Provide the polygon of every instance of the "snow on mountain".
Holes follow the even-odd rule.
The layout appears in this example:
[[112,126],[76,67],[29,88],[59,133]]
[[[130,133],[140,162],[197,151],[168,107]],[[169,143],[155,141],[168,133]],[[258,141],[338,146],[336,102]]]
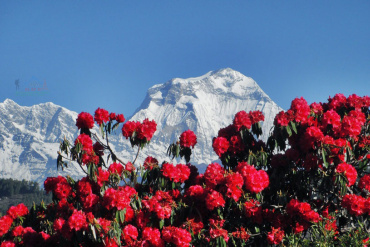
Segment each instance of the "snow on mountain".
[[[261,110],[265,116],[262,139],[266,140],[275,115],[282,109],[267,96],[253,79],[249,78],[234,70],[228,68],[210,72],[200,77],[184,79],[176,78],[162,84],[155,85],[148,90],[146,97],[141,105],[130,120],[154,119],[157,123],[157,130],[150,144],[141,151],[136,165],[140,165],[148,155],[155,157],[161,162],[170,159],[166,154],[167,147],[175,141],[184,130],[191,129],[197,134],[198,143],[195,147],[190,161],[204,171],[204,166],[218,159],[212,149],[212,138],[217,135],[219,129],[231,124],[235,114],[239,111]],[[77,113],[51,103],[35,105],[31,107],[19,106],[14,101],[7,99],[0,106],[0,177],[31,180],[37,181],[42,185],[47,176],[68,175],[79,178],[83,174],[79,167],[73,164],[63,172],[56,169],[56,159],[60,141],[65,137],[72,143],[78,134],[75,124]],[[112,147],[123,161],[133,161],[136,155],[137,149],[133,149],[118,128],[110,139]],[[96,133],[98,128],[93,128]],[[186,162],[178,160],[174,162]]]
[[68,175],[74,177],[78,177],[82,175],[80,170],[73,166],[68,172],[57,171],[56,166],[57,151],[59,150],[59,142],[64,136],[69,140],[73,140],[77,135],[77,129],[75,126],[76,113],[51,103],[40,104],[30,107],[20,106],[10,99],[6,99],[3,103],[0,103],[0,177],[3,178],[23,179],[37,181],[42,185],[45,178],[49,176]]
[[[150,144],[143,152],[140,157],[141,162],[148,155],[158,157],[160,162],[169,158],[165,155],[167,148],[171,143],[175,142],[181,133],[188,129],[193,130],[197,136],[198,144],[195,146],[192,157],[190,162],[198,165],[206,165],[218,159],[212,148],[212,140],[217,134],[219,129],[227,126],[232,123],[235,114],[239,111],[244,110],[247,112],[255,110],[261,110],[265,116],[265,121],[262,126],[263,132],[262,140],[266,140],[274,120],[275,115],[282,109],[268,97],[253,79],[245,76],[240,73],[229,68],[209,72],[201,77],[184,79],[176,78],[162,84],[155,85],[148,90],[146,97],[141,105],[130,120],[142,120],[146,118],[153,119],[157,122],[157,130]],[[134,157],[134,152],[128,152],[131,148],[126,145],[120,147],[116,146],[117,150],[127,157]]]

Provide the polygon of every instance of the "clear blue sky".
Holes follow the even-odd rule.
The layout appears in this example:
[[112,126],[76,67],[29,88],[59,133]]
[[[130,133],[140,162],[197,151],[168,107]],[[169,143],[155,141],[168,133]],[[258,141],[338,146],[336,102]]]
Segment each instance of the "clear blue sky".
[[[50,101],[78,112],[83,111],[93,112],[98,106],[130,116],[141,103],[149,87],[176,77],[184,78],[200,76],[211,70],[229,67],[253,78],[270,97],[280,106],[287,109],[292,99],[302,96],[310,103],[314,101],[323,101],[336,93],[370,95],[370,1],[236,1],[200,0],[126,1],[34,1],[0,0],[0,102],[9,97],[21,105],[31,105]],[[30,86],[42,87],[45,82],[48,89],[38,92],[25,92]],[[20,82],[18,92],[15,85],[16,78]]]

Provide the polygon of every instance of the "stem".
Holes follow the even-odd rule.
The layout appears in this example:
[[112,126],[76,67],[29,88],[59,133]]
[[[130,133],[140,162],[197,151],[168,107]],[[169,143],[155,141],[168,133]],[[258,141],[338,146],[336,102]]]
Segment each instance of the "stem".
[[138,151],[135,158],[133,162],[133,166],[134,165],[139,155],[140,149],[140,147],[138,147]]

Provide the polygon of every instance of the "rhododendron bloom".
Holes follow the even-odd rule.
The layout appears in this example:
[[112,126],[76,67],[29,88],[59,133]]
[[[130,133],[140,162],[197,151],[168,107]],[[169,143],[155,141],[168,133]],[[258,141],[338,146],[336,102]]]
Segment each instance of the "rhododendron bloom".
[[76,120],[76,125],[78,128],[79,129],[85,128],[92,129],[94,126],[94,120],[92,115],[88,113],[84,112],[81,112],[78,116]]
[[302,97],[300,98],[296,98],[292,101],[290,109],[293,113],[294,119],[296,122],[306,123],[311,110],[307,103],[307,101]]
[[15,206],[12,206],[8,209],[7,214],[8,215],[13,219],[27,215],[29,212],[28,208],[22,203]]
[[6,215],[0,218],[0,237],[1,237],[5,234],[7,233],[11,226],[13,222],[13,220],[10,216]]
[[59,177],[49,177],[45,180],[44,185],[46,192],[48,192],[52,191],[58,199],[60,199],[65,198],[69,196],[72,190],[71,186],[70,186],[65,178],[61,176],[57,176]]
[[268,187],[269,183],[269,178],[267,174],[264,170],[258,170],[260,171],[256,171],[253,173],[249,173],[245,178],[245,188],[251,192],[256,193],[262,192],[261,191]]
[[283,229],[277,228],[273,228],[272,226],[272,230],[268,233],[267,238],[269,244],[274,244],[276,245],[281,243],[283,239],[285,234]]
[[86,216],[84,212],[82,211],[80,211],[74,210],[73,214],[69,217],[68,222],[68,226],[69,224],[70,229],[74,229],[75,231],[79,231],[79,230],[87,228],[88,224],[86,220]]
[[82,133],[84,134],[80,134],[75,141],[75,145],[80,144],[81,144],[82,148],[82,150],[88,153],[92,152],[93,148],[92,140],[91,139],[89,135]]
[[228,150],[229,146],[229,141],[224,137],[216,137],[218,138],[214,138],[213,143],[213,145],[212,145],[215,152],[219,157]]
[[137,128],[137,137],[142,140],[150,141],[156,130],[157,125],[155,121],[153,120],[151,121],[147,119],[144,119],[142,123]]
[[149,156],[145,159],[144,164],[144,168],[147,170],[152,170],[153,168],[158,166],[158,160],[150,156]]
[[104,109],[99,108],[95,111],[94,120],[98,123],[96,124],[101,125],[104,121],[104,123],[108,121],[109,121],[109,112]]
[[249,114],[248,114],[244,111],[240,111],[235,115],[233,123],[237,131],[238,131],[244,127],[248,129],[250,129],[252,124],[252,122],[250,118]]
[[215,208],[219,207],[221,206],[222,208],[225,204],[225,201],[221,193],[218,192],[214,190],[210,190],[207,194],[205,200],[207,209],[212,210]]
[[343,197],[341,205],[342,205],[342,207],[346,208],[351,215],[359,216],[363,214],[365,210],[365,203],[366,199],[361,196],[352,194],[348,194]]
[[264,120],[265,119],[263,113],[261,111],[257,110],[258,111],[251,111],[249,112],[249,116],[251,120],[251,123],[254,124]]
[[194,147],[197,142],[197,138],[193,131],[189,130],[185,131],[180,135],[180,146],[182,147],[186,147],[190,148],[190,147],[194,148]]
[[122,164],[114,162],[115,163],[113,163],[109,166],[108,171],[112,174],[118,174],[120,176],[122,173],[124,168]]
[[138,236],[138,232],[136,227],[130,224],[129,224],[124,227],[123,232],[122,239],[125,240],[126,243],[129,244],[133,243],[137,238]]
[[364,175],[360,180],[358,186],[361,189],[365,189],[370,192],[370,175],[368,174]]
[[357,170],[351,165],[346,163],[342,163],[337,166],[336,171],[338,173],[343,173],[346,177],[348,181],[348,182],[347,186],[351,186],[356,182],[357,178]]
[[191,235],[187,230],[180,228],[172,226],[167,226],[169,227],[164,227],[162,231],[163,239],[165,241],[173,244],[177,247],[189,247],[190,245],[191,239],[192,241]]
[[133,133],[137,131],[137,127],[141,124],[139,123],[141,122],[129,121],[125,123],[122,128],[122,132],[123,136],[127,139],[132,137]]
[[282,126],[288,126],[288,125],[290,121],[290,119],[288,115],[283,111],[279,112],[275,117],[274,121],[274,125],[279,127]]
[[155,247],[164,247],[164,242],[161,238],[161,235],[159,229],[155,228],[147,227],[145,227],[142,233],[142,237],[144,241],[145,240],[149,241],[149,243]]
[[204,178],[206,183],[208,187],[213,188],[217,185],[221,183],[221,181],[223,181],[225,172],[224,168],[222,168],[220,164],[216,163],[209,164],[204,174]]
[[125,120],[124,115],[122,114],[118,114],[115,119],[118,123],[123,123]]
[[11,241],[5,241],[1,243],[0,246],[1,247],[15,247],[16,246],[15,243],[14,243]]

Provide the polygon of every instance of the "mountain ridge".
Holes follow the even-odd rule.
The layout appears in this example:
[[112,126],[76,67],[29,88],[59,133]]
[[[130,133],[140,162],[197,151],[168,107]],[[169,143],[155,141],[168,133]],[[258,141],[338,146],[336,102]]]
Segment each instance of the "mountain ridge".
[[[180,78],[174,78],[164,83],[155,85],[148,89],[143,102],[130,119],[132,121],[141,121],[146,118],[152,119],[157,122],[157,130],[148,146],[141,151],[136,165],[140,165],[147,156],[154,156],[161,162],[170,158],[166,156],[167,147],[176,140],[183,131],[190,129],[194,131],[198,139],[198,143],[195,147],[190,162],[204,168],[208,164],[217,160],[217,156],[212,149],[212,138],[217,135],[218,130],[231,124],[234,116],[240,110],[250,111],[261,110],[265,116],[265,121],[262,125],[264,133],[262,139],[266,140],[275,115],[282,110],[258,85],[253,79],[229,68],[209,72],[201,76],[184,79]],[[0,106],[0,177],[6,178],[13,177],[19,177],[23,179],[37,181],[42,184],[46,176],[64,175],[69,174],[73,177],[78,177],[84,175],[77,166],[72,164],[66,171],[56,171],[56,158],[60,140],[65,137],[72,142],[79,133],[74,123],[78,114],[65,108],[50,102],[32,106],[20,106],[10,99],[6,99]],[[113,149],[125,162],[134,160],[137,151],[131,148],[130,142],[122,136],[120,128],[109,138]],[[94,126],[94,131],[98,133],[98,128]],[[185,162],[179,159],[172,162]]]

